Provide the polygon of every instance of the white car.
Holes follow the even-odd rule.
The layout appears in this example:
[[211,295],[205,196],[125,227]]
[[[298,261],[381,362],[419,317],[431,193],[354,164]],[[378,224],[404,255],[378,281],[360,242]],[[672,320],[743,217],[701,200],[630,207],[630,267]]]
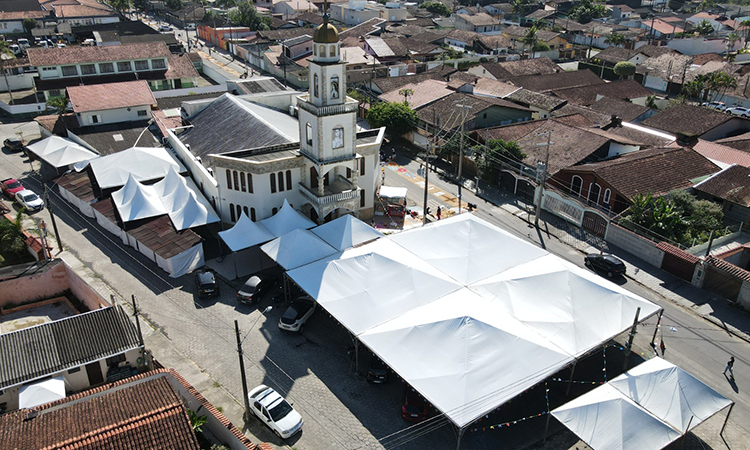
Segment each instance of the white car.
[[160,27],[159,25],[158,31],[162,33],[165,32],[169,32],[173,31],[172,27],[167,25],[161,25]]
[[185,30],[195,30],[196,28],[196,24],[194,23],[189,23],[185,26]]
[[726,110],[727,106],[724,102],[716,101],[712,101],[714,102],[705,102],[700,105],[708,108],[722,111]]
[[15,193],[15,201],[25,208],[30,212],[34,212],[42,210],[44,206],[44,202],[37,194],[30,190],[26,189]]
[[314,312],[316,305],[315,301],[308,297],[304,296],[298,298],[291,303],[280,319],[278,325],[281,330],[296,332],[301,331],[307,321]]
[[733,115],[748,118],[750,118],[750,109],[748,108],[736,106],[735,107],[731,107],[726,109],[725,111]]
[[304,422],[300,414],[280,395],[273,389],[265,385],[260,385],[252,390],[248,395],[250,407],[254,414],[281,438],[286,439],[292,436],[301,430]]

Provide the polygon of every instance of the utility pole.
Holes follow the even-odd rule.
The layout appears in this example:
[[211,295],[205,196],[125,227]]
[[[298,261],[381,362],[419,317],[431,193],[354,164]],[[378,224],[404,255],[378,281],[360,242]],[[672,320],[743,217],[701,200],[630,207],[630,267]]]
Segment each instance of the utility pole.
[[[543,197],[543,193],[546,181],[548,161],[549,161],[549,154],[551,143],[552,145],[551,139],[552,131],[538,133],[537,136],[547,135],[548,139],[546,143],[536,144],[536,146],[546,146],[546,155],[544,165],[542,169],[542,174],[540,187],[539,194],[537,199],[535,219],[535,226],[539,229],[539,219],[541,212],[541,208]],[[537,164],[537,168],[539,168],[539,164]]]
[[462,196],[462,189],[463,185],[462,180],[462,163],[464,155],[464,145],[465,123],[468,115],[468,111],[471,109],[471,105],[461,104],[457,104],[456,106],[463,109],[464,111],[461,124],[460,149],[459,154],[458,179],[458,214],[461,214]]
[[635,316],[626,347],[627,353],[624,362],[623,367],[623,371],[627,369],[629,358],[632,351],[631,349],[635,334],[636,334],[639,317],[641,311],[641,307],[638,307]]
[[423,215],[423,227],[427,222],[428,196],[429,178],[429,169],[430,159],[436,146],[438,131],[439,130],[436,110],[433,108],[433,124],[434,134],[432,140],[428,144],[425,161],[425,181],[424,192]]
[[46,205],[52,222],[53,228],[54,233],[56,238],[59,250],[61,252],[63,251],[63,247],[56,223],[52,205],[48,194],[48,190],[46,182],[42,178],[42,183],[44,187],[44,200]]
[[139,343],[142,348],[146,347],[145,346],[140,324],[139,319],[139,311],[137,306],[136,299],[135,295],[131,295],[134,312],[134,314],[136,326],[139,338]]
[[247,382],[244,363],[244,354],[242,348],[242,343],[238,321],[235,319],[235,327],[237,344],[237,348],[239,359],[243,392],[243,398],[245,407],[245,411],[243,417],[244,421],[248,421],[250,408],[248,396],[248,391]]

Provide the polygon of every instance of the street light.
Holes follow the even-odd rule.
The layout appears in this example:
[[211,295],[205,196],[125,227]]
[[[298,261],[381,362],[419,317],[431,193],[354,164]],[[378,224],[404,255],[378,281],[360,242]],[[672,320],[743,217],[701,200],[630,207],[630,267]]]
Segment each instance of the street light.
[[238,321],[235,319],[235,327],[239,359],[243,392],[243,396],[245,408],[244,420],[247,421],[249,417],[249,410],[250,408],[248,396],[248,390],[244,362],[244,354],[242,348],[242,343],[252,330],[259,320],[266,313],[272,310],[273,306],[267,306],[261,313],[252,324],[244,338],[240,339],[240,331]]

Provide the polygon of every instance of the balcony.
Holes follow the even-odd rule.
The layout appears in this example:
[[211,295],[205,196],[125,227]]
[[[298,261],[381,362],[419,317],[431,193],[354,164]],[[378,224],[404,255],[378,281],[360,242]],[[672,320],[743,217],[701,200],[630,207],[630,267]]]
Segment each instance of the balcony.
[[302,195],[312,203],[318,206],[332,205],[338,203],[342,203],[359,198],[359,188],[355,186],[347,179],[339,175],[334,182],[327,186],[325,186],[324,195],[320,196],[318,192],[317,188],[311,188],[301,183],[299,184]]
[[314,115],[319,117],[333,115],[348,113],[357,113],[359,105],[357,101],[347,97],[346,99],[346,103],[337,105],[323,106],[319,107],[309,102],[309,94],[297,97],[299,100],[297,104],[299,108],[309,112]]

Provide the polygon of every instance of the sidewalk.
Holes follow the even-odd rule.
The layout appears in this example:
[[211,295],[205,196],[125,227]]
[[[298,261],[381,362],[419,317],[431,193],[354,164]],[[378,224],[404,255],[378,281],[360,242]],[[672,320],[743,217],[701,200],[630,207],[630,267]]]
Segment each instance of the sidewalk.
[[[540,220],[540,227],[543,231],[583,253],[598,253],[601,248],[624,261],[627,268],[627,278],[646,287],[672,302],[685,308],[744,340],[750,343],[750,315],[743,311],[732,306],[729,301],[711,292],[698,288],[683,280],[659,268],[654,267],[637,257],[622,249],[606,243],[603,239],[590,234],[558,217],[543,211]],[[464,179],[464,188],[485,200],[530,224],[534,223],[534,208],[519,201],[516,196],[496,190],[486,189],[478,189],[474,179]],[[438,162],[433,173],[437,173],[440,181],[456,184],[452,166],[444,162]]]

